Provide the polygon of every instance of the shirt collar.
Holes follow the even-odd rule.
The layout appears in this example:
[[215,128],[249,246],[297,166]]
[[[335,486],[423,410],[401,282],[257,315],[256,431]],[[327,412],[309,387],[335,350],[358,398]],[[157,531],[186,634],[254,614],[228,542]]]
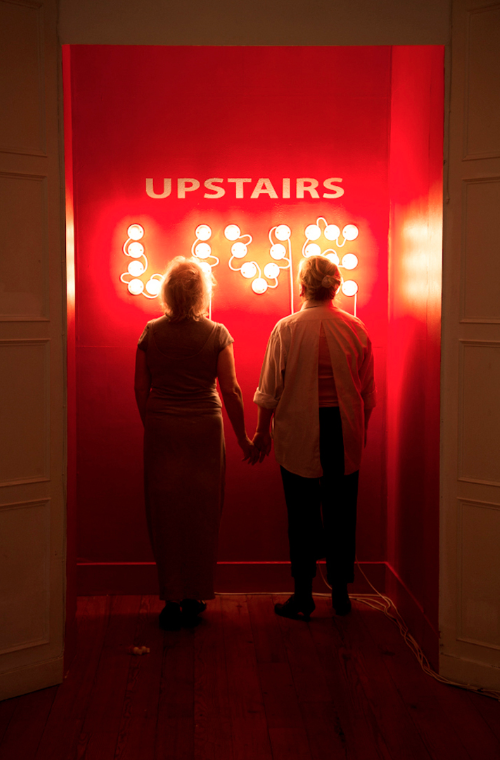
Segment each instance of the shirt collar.
[[301,308],[301,311],[306,309],[315,308],[321,308],[329,310],[337,309],[331,301],[325,301],[305,300]]

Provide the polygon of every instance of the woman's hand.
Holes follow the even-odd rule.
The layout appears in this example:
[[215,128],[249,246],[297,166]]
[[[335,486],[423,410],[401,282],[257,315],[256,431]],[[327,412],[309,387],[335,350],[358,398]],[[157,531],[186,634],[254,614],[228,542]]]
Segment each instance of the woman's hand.
[[242,450],[244,456],[243,457],[242,461],[248,461],[248,463],[254,465],[258,461],[259,457],[259,452],[246,434],[245,437],[238,440],[238,444]]
[[272,444],[272,440],[269,431],[265,432],[259,432],[257,431],[254,436],[252,443],[259,453],[258,457],[258,461],[262,462],[266,456],[268,456],[271,450]]

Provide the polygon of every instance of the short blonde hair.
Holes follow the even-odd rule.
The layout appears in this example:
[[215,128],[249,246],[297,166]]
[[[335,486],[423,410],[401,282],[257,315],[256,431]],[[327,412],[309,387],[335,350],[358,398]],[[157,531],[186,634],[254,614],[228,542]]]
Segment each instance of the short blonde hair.
[[196,259],[187,259],[181,255],[173,259],[169,264],[161,282],[160,299],[166,315],[173,321],[181,321],[187,319],[199,320],[207,311],[213,286],[216,282],[211,274],[205,273]]
[[338,267],[326,257],[322,256],[313,256],[302,260],[299,266],[298,280],[303,287],[304,293],[304,297],[309,300],[326,301],[334,298],[342,280]]

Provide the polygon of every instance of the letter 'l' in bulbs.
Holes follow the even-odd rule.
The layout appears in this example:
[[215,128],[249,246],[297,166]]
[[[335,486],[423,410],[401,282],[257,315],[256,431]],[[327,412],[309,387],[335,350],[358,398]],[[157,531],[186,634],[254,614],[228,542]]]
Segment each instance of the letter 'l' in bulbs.
[[133,224],[128,227],[128,236],[133,240],[138,240],[142,238],[144,234],[144,230],[142,226],[138,224]]
[[212,232],[211,228],[205,224],[201,224],[196,228],[195,233],[197,239],[204,241],[208,240],[211,236]]
[[137,295],[141,294],[144,289],[144,284],[141,280],[137,279],[132,279],[128,284],[128,288],[129,292],[133,295]]

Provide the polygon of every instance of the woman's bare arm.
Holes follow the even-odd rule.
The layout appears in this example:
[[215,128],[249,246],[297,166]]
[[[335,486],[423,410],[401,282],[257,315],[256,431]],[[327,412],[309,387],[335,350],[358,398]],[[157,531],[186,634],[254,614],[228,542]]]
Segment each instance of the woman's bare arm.
[[252,464],[256,461],[257,455],[246,433],[244,418],[244,411],[242,394],[241,389],[237,381],[233,349],[232,344],[222,350],[218,355],[217,374],[220,390],[223,398],[224,404],[239,445],[243,452],[244,456],[244,460],[249,460]]
[[145,424],[146,406],[150,391],[151,385],[151,374],[147,365],[146,358],[146,352],[138,348],[136,354],[135,374],[134,387],[136,402],[143,425]]

